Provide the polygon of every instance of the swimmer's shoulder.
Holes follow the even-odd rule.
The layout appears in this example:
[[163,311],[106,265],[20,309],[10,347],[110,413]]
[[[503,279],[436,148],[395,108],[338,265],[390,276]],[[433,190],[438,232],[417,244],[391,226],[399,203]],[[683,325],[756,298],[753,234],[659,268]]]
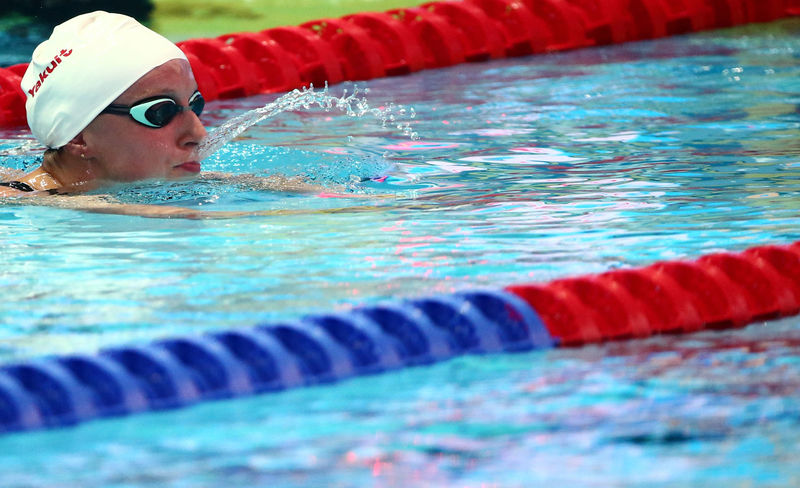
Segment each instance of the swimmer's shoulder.
[[0,166],[0,197],[7,197],[20,196],[25,194],[26,192],[15,189],[12,182],[22,175],[20,171],[5,167]]
[[60,190],[56,189],[38,190],[26,183],[16,180],[11,180],[13,181],[0,182],[0,197],[14,197],[31,196],[54,195],[62,193]]
[[36,191],[27,184],[16,180],[11,180],[13,181],[0,182],[0,196],[6,197],[21,196],[27,195]]
[[43,196],[59,194],[68,194],[75,188],[62,188],[60,184],[41,167],[25,174],[23,171],[0,167],[0,197],[26,197]]

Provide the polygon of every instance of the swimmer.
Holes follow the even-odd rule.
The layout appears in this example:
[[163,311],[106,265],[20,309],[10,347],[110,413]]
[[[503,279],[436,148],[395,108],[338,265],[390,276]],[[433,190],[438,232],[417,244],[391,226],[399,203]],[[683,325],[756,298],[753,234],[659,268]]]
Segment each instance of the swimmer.
[[[207,133],[199,117],[204,109],[204,102],[186,56],[175,44],[128,16],[98,11],[75,17],[56,27],[50,38],[36,48],[21,84],[26,96],[27,120],[34,137],[46,147],[41,166],[25,174],[13,174],[0,168],[0,197],[30,197],[84,193],[119,183],[153,179],[173,180],[197,177],[201,171],[197,150]],[[49,198],[48,204],[89,210],[150,216],[198,216],[199,212],[175,207],[117,204],[107,197],[85,196]],[[210,174],[209,178],[231,177],[234,183],[247,184],[250,188],[289,191],[319,191],[320,187],[307,184],[295,178]]]

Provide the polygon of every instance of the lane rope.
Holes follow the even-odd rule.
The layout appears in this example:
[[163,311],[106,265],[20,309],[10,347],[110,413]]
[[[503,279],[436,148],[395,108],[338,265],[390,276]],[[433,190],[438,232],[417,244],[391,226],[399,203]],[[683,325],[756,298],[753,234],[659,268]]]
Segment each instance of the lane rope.
[[[310,21],[297,26],[276,27],[258,32],[233,33],[213,38],[192,39],[177,43],[189,59],[200,89],[207,101],[243,97],[266,93],[280,93],[312,84],[316,86],[405,74],[457,64],[641,40],[756,22],[766,22],[789,16],[800,15],[800,1],[792,0],[451,0],[426,3],[417,7],[353,14],[339,18]],[[0,68],[0,128],[25,127],[25,95],[19,85],[27,63]]]
[[447,295],[402,300],[355,308],[351,311],[307,316],[296,321],[263,324],[248,328],[161,339],[142,345],[123,345],[103,349],[96,353],[37,358],[0,367],[0,433],[72,425],[91,419],[181,407],[199,402],[324,383],[447,360],[460,355],[515,352],[704,330],[742,327],[749,323],[794,315],[800,313],[800,242],[784,246],[759,246],[737,253],[714,253],[692,261],[658,262],[650,266],[554,280],[548,283],[515,284],[502,289],[469,290]]

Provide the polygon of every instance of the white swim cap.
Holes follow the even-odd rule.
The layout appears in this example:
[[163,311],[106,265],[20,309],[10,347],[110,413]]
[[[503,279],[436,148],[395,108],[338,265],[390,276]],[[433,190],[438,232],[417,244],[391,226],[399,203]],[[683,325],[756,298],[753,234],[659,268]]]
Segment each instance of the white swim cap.
[[99,11],[75,17],[55,27],[50,38],[39,45],[33,53],[32,60],[21,81],[21,86],[27,97],[26,107],[28,123],[34,136],[49,148],[58,148],[66,144],[82,131],[98,114],[141,77],[153,69],[173,59],[187,59],[182,51],[170,41],[127,16]]

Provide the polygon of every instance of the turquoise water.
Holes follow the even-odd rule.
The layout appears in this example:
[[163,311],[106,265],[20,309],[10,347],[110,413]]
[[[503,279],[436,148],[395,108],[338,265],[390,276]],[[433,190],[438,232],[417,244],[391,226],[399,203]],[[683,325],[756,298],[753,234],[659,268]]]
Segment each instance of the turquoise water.
[[[367,119],[333,113],[297,111],[266,120],[208,160],[206,169],[259,174],[296,173],[352,198],[285,195],[215,181],[117,187],[110,192],[121,201],[189,206],[205,210],[298,210],[292,214],[220,220],[162,220],[6,204],[0,207],[0,284],[6,306],[0,316],[0,357],[4,362],[43,354],[93,350],[106,345],[224,327],[238,327],[387,299],[555,278],[800,239],[799,22],[786,22],[599,49],[461,66],[365,83],[372,105],[394,103],[414,107],[417,141]],[[72,429],[0,437],[0,486],[154,487],[259,486],[530,486],[545,482],[560,486],[796,486],[800,480],[796,456],[800,434],[800,320],[794,318],[736,330],[513,355],[476,356],[336,384],[197,406],[177,411],[90,422]],[[7,131],[0,142],[4,165],[21,168],[35,164],[37,152],[26,133]],[[209,126],[275,99],[266,96],[209,104]]]

